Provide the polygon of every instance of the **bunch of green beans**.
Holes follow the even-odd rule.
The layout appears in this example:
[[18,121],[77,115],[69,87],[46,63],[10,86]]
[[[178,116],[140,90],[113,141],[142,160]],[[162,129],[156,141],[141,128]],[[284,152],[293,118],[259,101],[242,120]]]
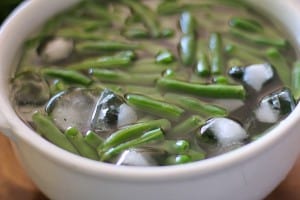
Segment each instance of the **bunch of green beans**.
[[[59,130],[50,113],[36,112],[32,115],[33,126],[38,133],[52,143],[68,151],[90,159],[106,162],[114,162],[121,153],[128,149],[152,147],[164,153],[165,157],[158,165],[168,165],[181,164],[205,159],[207,151],[195,147],[194,140],[196,133],[211,117],[229,117],[232,113],[224,107],[211,102],[215,99],[245,100],[249,94],[242,84],[237,82],[227,75],[228,68],[236,66],[244,66],[266,62],[272,63],[285,86],[291,86],[296,99],[300,98],[300,63],[296,62],[290,44],[273,27],[270,23],[250,12],[246,4],[233,0],[205,0],[190,2],[158,0],[152,2],[128,0],[112,1],[90,1],[86,0],[68,11],[51,19],[38,34],[27,41],[26,49],[13,82],[20,80],[30,73],[39,74],[41,79],[48,83],[51,96],[75,88],[111,90],[125,103],[138,113],[138,119],[135,123],[116,128],[107,135],[90,129],[85,133],[79,131],[78,127],[73,126],[65,130]],[[64,60],[55,63],[33,62],[31,57],[39,44],[48,36],[61,37],[73,40],[75,45],[71,55]],[[289,69],[293,69],[292,75]]]

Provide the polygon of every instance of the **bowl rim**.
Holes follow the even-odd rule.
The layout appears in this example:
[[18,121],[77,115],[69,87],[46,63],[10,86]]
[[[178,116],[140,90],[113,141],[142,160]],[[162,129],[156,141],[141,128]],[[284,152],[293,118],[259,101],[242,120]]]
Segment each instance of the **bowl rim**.
[[[18,144],[25,143],[54,163],[59,163],[66,168],[91,176],[104,178],[108,180],[129,181],[145,181],[149,182],[181,180],[187,179],[196,178],[195,173],[198,176],[205,176],[212,173],[229,168],[253,158],[258,155],[267,150],[277,143],[286,135],[288,131],[293,129],[293,126],[299,122],[300,105],[297,105],[294,111],[285,119],[278,124],[276,128],[272,129],[269,133],[263,136],[258,140],[252,142],[240,148],[224,154],[198,162],[189,163],[184,165],[149,167],[137,167],[117,166],[110,164],[92,160],[75,155],[64,150],[47,141],[41,137],[26,125],[17,115],[10,104],[7,89],[4,85],[8,85],[7,77],[6,80],[1,80],[2,83],[0,87],[0,106],[2,114],[9,126],[10,132],[13,132],[11,139]],[[11,34],[10,30],[15,24],[13,22],[29,14],[34,9],[38,8],[44,3],[51,3],[46,1],[26,1],[14,11],[3,24],[0,30],[0,44],[7,46],[6,40]],[[288,14],[294,17],[296,16],[300,17],[300,1],[296,7],[296,1],[286,1],[282,4],[279,0],[275,4],[279,7],[291,10]],[[300,49],[300,23],[295,27],[289,27],[290,31],[293,32],[296,44]],[[4,51],[0,51],[0,62],[5,58]],[[76,0],[68,0],[66,4],[76,3]],[[275,1],[267,0],[263,2],[269,2],[274,4]],[[279,18],[283,21],[288,19]],[[263,9],[268,9],[266,5]],[[259,0],[254,1],[259,3]]]

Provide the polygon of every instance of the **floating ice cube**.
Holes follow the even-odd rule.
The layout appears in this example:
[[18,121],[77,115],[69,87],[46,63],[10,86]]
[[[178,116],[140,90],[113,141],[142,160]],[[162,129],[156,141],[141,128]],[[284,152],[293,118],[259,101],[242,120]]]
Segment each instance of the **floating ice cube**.
[[206,138],[210,140],[213,140],[222,146],[229,146],[237,144],[248,137],[248,135],[243,127],[237,122],[231,119],[227,118],[213,118],[207,121],[207,122],[200,130],[201,137]]
[[154,160],[155,154],[159,153],[156,150],[140,148],[137,149],[130,149],[123,152],[117,160],[116,165],[136,166],[156,166],[158,165],[155,159]]
[[68,39],[61,37],[57,37],[51,36],[46,38],[41,42],[41,43],[37,49],[38,56],[39,55],[42,59],[42,60],[48,63],[54,63],[65,59],[69,57],[73,51],[74,49],[74,41],[70,39]]
[[288,89],[285,88],[274,92],[269,95],[264,97],[260,102],[258,107],[255,111],[255,115],[258,121],[266,123],[274,123],[278,121],[281,118],[285,116],[291,112],[295,107],[296,103],[291,93]]
[[50,105],[47,106],[50,113],[55,123],[60,129],[65,130],[69,127],[75,127],[79,129],[83,133],[90,129],[90,119],[94,108],[96,103],[96,96],[98,92],[96,91],[84,89],[77,89],[58,94],[50,100]]
[[117,125],[118,128],[123,127],[123,126],[131,124],[137,121],[137,114],[133,108],[124,103],[120,105],[119,111]]
[[110,131],[116,128],[117,127],[119,111],[120,107],[123,103],[123,100],[117,95],[111,91],[107,89],[105,89],[101,94],[94,109],[91,120],[91,126],[94,131],[99,132],[105,132]]
[[272,66],[268,63],[265,63],[261,64],[256,64],[250,65],[246,67],[234,67],[230,69],[229,74],[233,77],[237,79],[239,79],[257,91],[260,91],[265,83],[272,79],[275,75],[275,72]]

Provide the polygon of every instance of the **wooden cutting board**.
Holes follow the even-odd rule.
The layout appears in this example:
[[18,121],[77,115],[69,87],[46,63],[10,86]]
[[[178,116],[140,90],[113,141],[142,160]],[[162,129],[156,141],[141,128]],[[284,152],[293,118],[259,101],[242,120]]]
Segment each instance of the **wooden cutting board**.
[[[31,181],[22,168],[16,159],[13,153],[12,148],[10,144],[8,139],[4,136],[0,134],[0,200],[47,200],[48,198],[41,193]],[[264,200],[300,200],[300,156],[299,159],[292,170],[284,181],[273,192]]]

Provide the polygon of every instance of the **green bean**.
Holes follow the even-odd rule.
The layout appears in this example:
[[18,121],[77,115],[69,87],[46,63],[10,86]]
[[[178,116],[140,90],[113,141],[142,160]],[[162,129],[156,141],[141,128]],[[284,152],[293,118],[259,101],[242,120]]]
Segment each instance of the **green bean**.
[[262,57],[257,55],[254,55],[249,52],[248,52],[242,48],[238,45],[233,44],[229,44],[225,46],[225,52],[230,56],[234,57],[236,59],[240,59],[244,61],[244,62],[251,63],[260,63],[264,61]]
[[190,145],[188,141],[184,140],[163,140],[162,142],[158,143],[151,144],[143,146],[144,147],[148,147],[156,149],[159,149],[160,151],[164,151],[168,153],[169,154],[182,154],[187,153],[190,149]]
[[101,157],[101,161],[106,161],[114,157],[122,152],[122,151],[142,145],[149,142],[161,139],[164,137],[164,133],[163,133],[162,129],[158,128],[158,129],[151,130],[145,133],[138,138],[134,139],[111,148],[103,153]]
[[236,28],[251,32],[262,32],[263,30],[263,28],[261,24],[255,20],[254,19],[250,19],[238,17],[232,17],[229,21],[229,25],[235,28]]
[[103,144],[104,140],[104,139],[94,132],[90,130],[86,133],[86,134],[84,138],[84,140],[87,144],[96,149],[97,149],[98,146],[102,144]]
[[174,137],[182,136],[186,136],[190,133],[196,130],[205,123],[204,119],[201,117],[196,115],[192,115],[192,116],[188,118],[174,127],[168,132],[167,131],[167,136]]
[[111,41],[105,40],[107,41],[96,41],[90,42],[92,41],[87,42],[83,42],[76,45],[76,50],[80,52],[90,51],[94,52],[105,51],[116,51],[131,50],[135,50],[141,47],[138,44],[130,43],[115,41]]
[[32,119],[36,129],[38,133],[39,133],[48,140],[54,144],[66,150],[75,154],[79,154],[77,150],[74,147],[69,141],[66,137],[56,126],[48,117],[38,112],[37,112],[33,114]]
[[266,53],[268,58],[270,62],[275,68],[280,78],[286,86],[290,86],[291,84],[291,75],[289,70],[290,68],[288,63],[284,56],[275,48],[269,48]]
[[193,161],[197,161],[205,159],[205,153],[202,151],[196,151],[192,149],[191,149],[187,152],[187,156],[188,154],[192,160]]
[[142,28],[127,28],[122,32],[122,36],[123,35],[128,38],[133,39],[148,38],[150,37],[150,35],[147,30],[145,30]]
[[154,120],[140,123],[128,126],[113,133],[107,138],[105,140],[103,144],[98,146],[98,152],[103,152],[103,151],[121,144],[126,142],[131,139],[134,138],[140,137],[144,132],[155,129],[160,128],[164,130],[166,130],[170,129],[171,125],[169,121],[165,119],[161,119],[157,120]]
[[90,73],[93,77],[95,77],[101,81],[105,82],[116,83],[125,83],[129,84],[146,85],[151,85],[155,84],[156,79],[157,79],[161,76],[158,74],[148,74],[138,73],[132,74],[120,71],[109,70],[103,69],[92,69],[91,68]]
[[210,75],[210,68],[208,58],[206,54],[204,53],[199,53],[195,70],[197,74],[198,75],[202,77],[206,77]]
[[94,68],[116,68],[128,66],[131,62],[131,58],[130,58],[127,56],[102,56],[104,57],[96,58],[89,58],[78,63],[67,66],[67,69],[80,70],[84,70]]
[[193,161],[192,160],[190,156],[188,155],[172,155],[168,157],[167,156],[165,163],[167,165],[176,165],[188,163]]
[[170,28],[162,28],[160,32],[160,36],[163,37],[167,38],[170,37],[174,36],[175,34],[175,30]]
[[83,137],[79,130],[74,127],[69,127],[65,132],[65,134],[67,138],[75,147],[79,152],[81,156],[95,160],[99,160],[99,158],[96,150],[90,146],[85,142]]
[[68,87],[61,79],[57,79],[53,81],[50,85],[50,90],[51,96],[55,96],[54,95],[67,89]]
[[202,97],[218,98],[229,99],[227,98],[240,99],[244,99],[246,95],[246,92],[242,85],[224,85],[214,84],[208,85],[192,83],[181,81],[174,80],[165,78],[160,78],[162,79],[158,79],[157,84],[158,87],[167,91],[171,91],[183,93],[190,94]]
[[100,35],[97,33],[82,32],[74,30],[69,28],[70,29],[63,29],[58,31],[58,32],[54,35],[63,37],[68,38],[70,38],[76,40],[102,40],[107,39],[106,36],[102,35]]
[[186,34],[181,37],[178,49],[179,51],[180,58],[182,63],[187,66],[193,65],[195,63],[196,47],[196,39],[194,35],[195,34]]
[[300,96],[300,62],[298,61],[293,64],[292,73],[292,79],[291,77],[292,83],[292,89],[294,96],[296,100],[299,100]]
[[167,93],[164,97],[167,100],[165,101],[171,102],[193,113],[196,113],[202,116],[225,116],[228,114],[226,110],[227,109],[221,108],[221,107],[206,103],[198,99],[191,97],[178,95],[176,94]]
[[152,37],[159,37],[160,35],[160,30],[159,23],[156,17],[154,12],[149,8],[141,3],[142,2],[138,2],[131,0],[122,0],[123,3],[127,5],[132,9],[135,14],[139,16],[145,25],[149,30]]
[[145,73],[162,73],[164,70],[169,69],[174,69],[178,68],[178,63],[175,62],[166,64],[157,63],[154,59],[144,59],[142,60],[138,60],[133,63],[133,65],[128,68],[128,72]]
[[220,34],[221,33],[212,33],[210,36],[209,41],[209,45],[211,56],[211,73],[215,75],[218,75],[223,73],[225,66],[224,67],[223,50],[222,38]]
[[246,41],[248,41],[252,43],[263,45],[268,45],[273,46],[279,48],[283,48],[287,47],[287,42],[285,39],[279,38],[271,38],[267,36],[254,34],[252,32],[251,34],[244,31],[239,30],[231,27],[230,32],[231,33],[237,37],[238,37]]
[[196,22],[194,16],[189,12],[183,12],[180,17],[179,21],[180,29],[183,34],[195,34],[196,32]]
[[84,85],[90,85],[92,82],[92,80],[88,77],[74,70],[61,69],[49,68],[44,68],[43,70],[42,68],[42,73],[45,75],[57,78],[59,78],[67,82],[74,83],[76,83]]
[[218,76],[213,77],[213,82],[217,84],[230,84],[230,82],[228,78],[228,77],[220,75]]
[[162,50],[164,51],[160,51],[156,56],[156,62],[161,64],[165,64],[172,63],[174,60],[174,55],[168,50]]
[[163,101],[156,100],[152,98],[143,95],[133,94],[129,93],[125,95],[126,102],[130,105],[142,111],[158,116],[167,118],[171,120],[176,120],[180,118],[184,112],[185,111],[181,108],[175,105],[173,105]]

